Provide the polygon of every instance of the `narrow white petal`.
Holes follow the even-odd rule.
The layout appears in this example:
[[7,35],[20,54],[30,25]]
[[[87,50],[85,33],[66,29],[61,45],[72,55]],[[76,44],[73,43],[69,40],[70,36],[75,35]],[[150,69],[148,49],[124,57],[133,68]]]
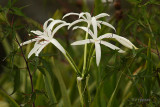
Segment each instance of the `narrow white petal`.
[[106,22],[102,21],[98,21],[96,22],[107,26],[115,30],[116,32],[116,29],[110,24]]
[[48,26],[44,32],[45,32],[46,36],[51,37],[52,33],[52,29],[56,24],[63,23],[67,23],[65,21],[59,20],[55,20],[51,22]]
[[54,19],[50,18],[43,24],[43,30],[45,31],[47,27],[48,22],[50,21],[54,21]]
[[36,41],[40,40],[42,38],[34,38],[36,39],[32,39],[24,42],[19,45],[22,46],[33,42]]
[[39,43],[44,45],[40,45],[42,46],[38,48],[38,49],[35,53],[36,56],[40,55],[39,54],[46,45],[48,45],[49,42],[45,42],[47,43]]
[[88,19],[83,15],[87,14],[85,12],[81,12],[79,15],[79,18],[81,18],[81,17],[86,20]]
[[96,55],[96,63],[98,67],[100,62],[101,56],[101,48],[99,43],[95,43]]
[[126,52],[122,50],[118,47],[112,44],[105,41],[100,40],[102,41],[100,43],[114,50],[120,50],[117,52],[122,53]]
[[28,55],[28,57],[29,59],[31,55],[37,51],[40,46],[41,48],[41,44],[38,44],[38,42],[36,42],[33,48]]
[[87,21],[83,19],[79,19],[71,23],[70,24],[68,27],[69,30],[70,28],[71,27],[76,24],[80,22],[85,22]]
[[61,27],[69,25],[69,23],[63,23],[65,24],[61,24],[56,27],[53,31],[52,34],[52,38],[55,34]]
[[112,38],[113,36],[113,34],[112,33],[109,33],[102,35],[98,37],[98,41],[99,40],[106,38]]
[[42,32],[38,30],[34,31],[30,31],[33,33],[37,35],[43,35],[43,32]]
[[47,32],[48,30],[52,30],[52,29],[54,26],[55,25],[59,23],[65,23],[65,21],[59,20],[55,20],[51,22],[47,28]]
[[129,40],[121,36],[115,34],[114,33],[112,38],[114,38],[120,43],[124,46],[131,49],[133,48],[137,49]]
[[90,43],[92,42],[88,39],[84,40],[77,41],[72,43],[71,45],[83,45],[89,43]]
[[100,23],[97,23],[97,25],[99,28],[100,30],[101,28],[101,27]]
[[90,14],[91,13],[85,12],[86,16],[88,20],[91,20],[92,18]]
[[55,39],[51,39],[50,42],[54,45],[64,54],[66,54],[65,50],[64,49],[59,42]]
[[73,15],[80,15],[78,13],[74,13],[70,12],[72,13],[68,13],[64,15],[62,19],[63,19],[68,16]]
[[107,16],[111,16],[110,15],[106,13],[102,13],[94,17],[97,19]]
[[43,36],[40,36],[38,37],[47,41],[51,39],[46,35],[41,35]]
[[94,37],[97,38],[97,23],[95,17],[92,17],[92,24],[94,32]]
[[89,28],[85,27],[82,27],[76,26],[72,29],[74,30],[79,28],[89,33],[92,37],[93,38],[94,38],[94,34],[93,33]]

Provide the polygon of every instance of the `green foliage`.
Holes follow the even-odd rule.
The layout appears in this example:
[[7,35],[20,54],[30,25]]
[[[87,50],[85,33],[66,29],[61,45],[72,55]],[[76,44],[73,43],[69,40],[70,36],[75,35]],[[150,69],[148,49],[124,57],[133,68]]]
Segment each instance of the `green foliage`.
[[13,69],[12,73],[13,72],[15,72],[14,79],[14,89],[12,93],[13,94],[19,89],[20,85],[20,71],[17,66],[14,66]]

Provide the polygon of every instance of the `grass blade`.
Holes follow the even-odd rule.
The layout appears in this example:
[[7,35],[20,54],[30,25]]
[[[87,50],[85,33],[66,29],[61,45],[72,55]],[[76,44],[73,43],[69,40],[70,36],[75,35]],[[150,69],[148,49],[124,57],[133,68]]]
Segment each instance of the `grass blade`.
[[20,107],[16,101],[11,97],[1,90],[0,91],[0,95],[2,96],[9,102],[12,107]]

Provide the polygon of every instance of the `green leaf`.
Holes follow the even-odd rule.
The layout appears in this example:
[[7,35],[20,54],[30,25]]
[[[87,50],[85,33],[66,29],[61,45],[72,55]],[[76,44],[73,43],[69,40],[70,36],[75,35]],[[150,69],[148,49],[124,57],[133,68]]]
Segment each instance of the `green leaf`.
[[39,66],[37,67],[41,73],[45,76],[46,76],[45,72],[42,66]]
[[43,76],[44,81],[45,85],[45,88],[50,101],[50,104],[53,105],[57,104],[57,100],[55,95],[54,90],[52,86],[52,79],[50,78],[53,78],[53,74],[51,68],[49,64],[46,60],[42,59],[41,59],[43,66],[45,69],[38,69],[41,70],[45,70],[40,72],[45,72],[45,76]]
[[61,72],[57,69],[56,68],[55,64],[54,63],[52,59],[52,63],[54,64],[54,69],[55,67],[54,73],[56,76],[58,80],[60,87],[62,95],[63,102],[63,106],[70,107],[71,107],[71,104],[68,92],[67,93],[67,89],[64,82]]
[[14,89],[11,95],[13,94],[19,89],[20,85],[20,72],[19,68],[15,65],[14,64],[13,72],[15,72],[14,79]]
[[11,0],[8,0],[7,8],[8,7],[9,9],[12,5],[12,4]]
[[[150,61],[152,61],[151,48],[151,40],[149,37],[148,46],[147,54],[148,60],[146,60],[146,62],[145,66],[146,70],[145,74],[148,75],[152,75],[153,71],[153,63],[155,63]],[[144,94],[146,98],[149,98],[151,93],[152,84],[153,80],[152,82],[152,77],[145,77],[145,78],[144,82],[145,82],[144,85],[145,83],[145,87],[144,90],[145,88],[145,93]]]
[[121,77],[123,73],[123,71],[122,71],[118,80],[115,88],[111,96],[107,105],[107,107],[111,107],[114,100],[113,100],[118,87],[118,85],[121,79]]
[[94,15],[96,15],[102,12],[103,7],[102,2],[101,0],[95,0],[94,3]]
[[11,97],[0,89],[0,95],[4,97],[9,103],[11,107],[20,107],[16,101]]
[[125,27],[125,31],[129,29],[128,28],[132,26],[132,25],[136,22],[132,21]]
[[56,11],[53,16],[53,19],[61,19],[63,14],[60,10],[56,10]]
[[13,7],[12,10],[13,10],[13,14],[20,16],[26,17],[24,13],[18,8],[17,7]]
[[43,76],[45,85],[45,88],[50,101],[50,105],[54,105],[58,103],[57,102],[54,91],[52,85],[51,76],[50,78],[49,72],[48,74],[46,70],[46,76]]

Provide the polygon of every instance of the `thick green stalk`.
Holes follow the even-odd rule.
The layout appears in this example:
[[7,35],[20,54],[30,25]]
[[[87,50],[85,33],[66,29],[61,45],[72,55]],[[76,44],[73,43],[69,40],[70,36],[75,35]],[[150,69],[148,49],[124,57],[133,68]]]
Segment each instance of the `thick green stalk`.
[[[85,44],[84,51],[84,60],[83,67],[82,76],[83,78],[86,73],[86,71],[87,63],[86,65],[87,59],[87,44]],[[85,40],[88,39],[88,32],[86,32]],[[89,29],[90,28],[90,24],[89,23],[87,28]]]
[[83,78],[78,77],[77,79],[77,83],[80,96],[81,103],[82,107],[89,107],[91,100],[89,91],[88,87],[89,75],[87,77],[82,79]]
[[[82,76],[83,78],[86,72],[86,67],[87,55],[87,44],[85,44],[84,51],[84,60],[83,67]],[[88,33],[86,33],[86,35],[85,39],[88,39]]]
[[83,78],[77,77],[77,83],[79,94],[82,107],[84,104],[82,91],[82,86],[81,88],[82,84],[82,81],[81,83],[82,79]]
[[91,64],[91,63],[93,59],[93,57],[95,53],[95,49],[93,50],[94,45],[93,43],[90,49],[89,56],[87,64],[87,71],[89,71]]

